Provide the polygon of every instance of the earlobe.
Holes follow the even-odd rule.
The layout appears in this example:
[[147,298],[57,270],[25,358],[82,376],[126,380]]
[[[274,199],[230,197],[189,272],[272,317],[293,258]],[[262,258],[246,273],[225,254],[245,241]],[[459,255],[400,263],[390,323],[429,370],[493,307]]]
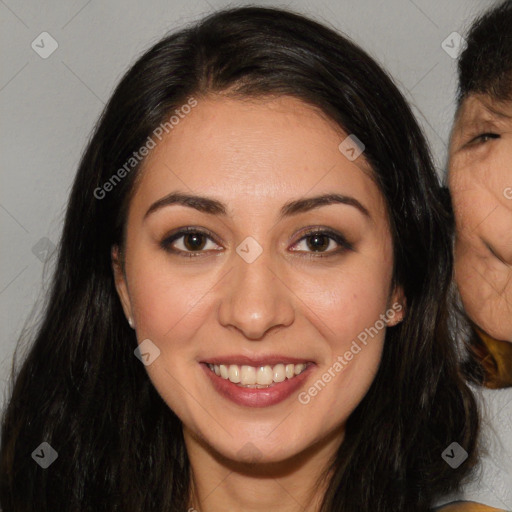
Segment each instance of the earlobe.
[[116,289],[129,324],[133,329],[133,320],[131,303],[126,282],[126,278],[121,260],[121,258],[119,246],[113,245],[111,249],[111,256],[113,275]]
[[402,286],[397,286],[393,294],[392,295],[388,310],[387,315],[389,319],[387,323],[388,327],[394,326],[402,322],[406,314],[407,300],[404,293]]

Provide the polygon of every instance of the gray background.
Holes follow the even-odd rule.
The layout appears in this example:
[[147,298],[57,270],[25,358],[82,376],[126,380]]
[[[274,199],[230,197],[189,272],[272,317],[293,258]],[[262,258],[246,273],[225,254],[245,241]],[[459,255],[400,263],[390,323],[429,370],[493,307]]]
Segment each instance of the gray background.
[[[8,392],[7,381],[17,340],[31,312],[36,315],[44,303],[44,294],[52,269],[51,248],[59,239],[67,198],[80,156],[96,119],[124,71],[146,49],[171,30],[193,21],[217,8],[249,4],[249,2],[230,3],[220,0],[190,0],[112,1],[89,0],[57,1],[0,0],[0,34],[2,51],[0,71],[0,140],[2,155],[2,171],[0,177],[0,231],[1,239],[0,292],[0,408]],[[312,1],[296,0],[291,2],[261,1],[257,5],[288,7],[335,27],[351,37],[388,69],[410,102],[430,142],[439,174],[444,174],[447,142],[454,111],[457,40],[451,34],[456,31],[463,36],[474,15],[495,4],[492,0],[325,0]],[[53,53],[44,60],[32,47],[33,41],[46,51],[50,48],[48,36],[39,37],[42,32],[48,32],[59,46]]]

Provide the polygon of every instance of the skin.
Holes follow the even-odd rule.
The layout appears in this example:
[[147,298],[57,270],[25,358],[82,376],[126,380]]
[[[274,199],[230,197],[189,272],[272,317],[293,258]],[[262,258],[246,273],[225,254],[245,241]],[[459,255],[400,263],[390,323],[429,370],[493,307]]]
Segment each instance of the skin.
[[[459,110],[451,137],[449,163],[449,187],[452,195],[457,227],[455,250],[455,275],[465,310],[473,321],[495,339],[512,342],[512,103],[499,103],[479,94],[472,94],[465,99]],[[495,138],[482,134],[495,134]]]
[[[274,509],[277,502],[283,511],[317,510],[325,487],[313,483],[343,440],[346,420],[365,395],[375,376],[381,358],[385,328],[305,406],[297,400],[297,393],[276,405],[256,409],[235,404],[216,393],[198,361],[231,354],[263,355],[277,352],[317,364],[302,391],[312,384],[347,350],[359,333],[376,322],[393,303],[405,303],[401,289],[391,289],[393,257],[387,209],[363,156],[351,163],[337,148],[347,134],[311,107],[291,97],[243,100],[214,96],[203,99],[152,151],[145,161],[140,182],[130,205],[127,224],[124,273],[115,247],[112,254],[116,286],[126,315],[133,318],[139,344],[148,337],[162,352],[146,370],[157,391],[181,420],[193,478],[191,507],[204,511],[254,511]],[[175,190],[214,198],[226,203],[227,215],[219,216],[176,204],[156,210],[144,220],[145,211],[155,202]],[[209,230],[216,239],[204,238],[202,253],[193,258],[170,253],[159,245],[171,233],[187,225]],[[368,210],[370,218],[350,204],[329,204],[279,220],[279,210],[285,202],[326,193],[338,193],[355,198]],[[334,254],[340,247],[334,240],[325,242],[323,259],[304,235],[306,227],[330,228],[344,235],[354,248]],[[246,263],[235,250],[248,235],[255,238],[264,251],[254,262]],[[190,240],[182,236],[171,244],[178,250],[195,252]],[[394,325],[402,319],[403,309],[387,324]]]

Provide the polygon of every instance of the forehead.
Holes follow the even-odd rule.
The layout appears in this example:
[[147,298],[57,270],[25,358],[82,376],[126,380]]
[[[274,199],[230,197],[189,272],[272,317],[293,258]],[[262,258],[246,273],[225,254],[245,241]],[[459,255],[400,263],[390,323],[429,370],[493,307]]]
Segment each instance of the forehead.
[[302,196],[312,192],[323,192],[327,189],[337,188],[344,192],[369,197],[378,205],[378,189],[372,177],[372,171],[363,154],[352,162],[339,150],[339,145],[347,136],[343,129],[316,109],[295,98],[287,97],[242,100],[223,97],[198,99],[198,105],[169,132],[149,155],[142,168],[142,174],[135,198],[147,202],[176,188],[197,192],[202,191],[232,201],[236,199],[247,207],[252,200],[262,200],[279,196]]
[[480,122],[508,122],[512,121],[512,101],[498,101],[487,95],[474,93],[465,98],[458,110],[455,122],[455,126],[463,127]]

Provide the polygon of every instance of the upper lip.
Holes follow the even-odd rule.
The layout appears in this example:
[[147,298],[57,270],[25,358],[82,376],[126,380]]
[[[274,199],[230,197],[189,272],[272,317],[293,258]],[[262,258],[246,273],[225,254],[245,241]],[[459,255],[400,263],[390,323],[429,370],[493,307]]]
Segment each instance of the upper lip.
[[200,362],[207,364],[214,364],[218,365],[223,364],[231,364],[252,366],[256,367],[269,365],[272,366],[280,363],[289,364],[312,363],[312,361],[306,358],[299,358],[282,355],[250,356],[242,355],[228,355],[224,356],[213,356],[203,360]]

